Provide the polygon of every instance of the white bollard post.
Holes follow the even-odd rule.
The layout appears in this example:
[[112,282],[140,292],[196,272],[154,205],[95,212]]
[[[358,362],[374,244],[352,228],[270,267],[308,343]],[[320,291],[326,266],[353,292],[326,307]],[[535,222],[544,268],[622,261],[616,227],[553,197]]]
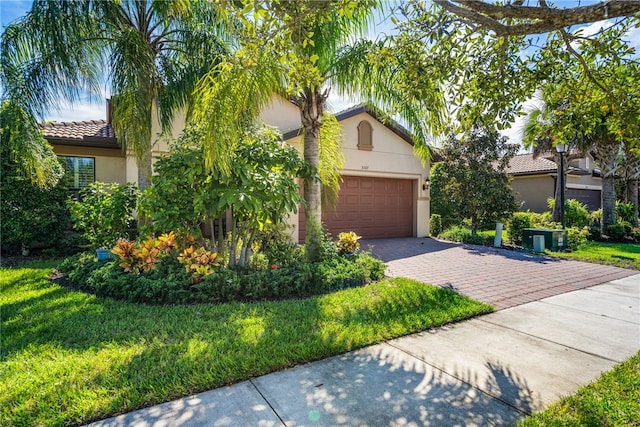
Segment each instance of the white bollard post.
[[497,222],[496,225],[496,232],[494,242],[494,247],[501,247],[502,238],[503,224],[504,223]]

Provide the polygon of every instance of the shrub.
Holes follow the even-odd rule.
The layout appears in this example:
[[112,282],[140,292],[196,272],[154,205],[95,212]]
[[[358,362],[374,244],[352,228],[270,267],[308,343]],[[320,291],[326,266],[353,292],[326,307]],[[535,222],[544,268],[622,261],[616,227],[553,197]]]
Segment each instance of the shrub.
[[565,223],[566,227],[576,227],[581,228],[590,224],[591,218],[590,214],[586,207],[586,205],[574,199],[570,199],[565,202]]
[[506,228],[508,239],[513,243],[520,245],[522,244],[522,233],[525,228],[531,228],[532,224],[530,212],[515,212],[507,222],[507,227]]
[[589,231],[589,227],[570,227],[566,229],[567,231],[567,245],[570,249],[577,250],[583,248],[588,242]]
[[360,244],[358,241],[361,237],[351,230],[350,232],[343,232],[339,233],[338,238],[336,242],[337,249],[339,255],[346,255],[353,254],[360,248]]
[[610,237],[612,239],[618,241],[622,241],[626,235],[628,233],[626,233],[624,224],[620,223],[616,223],[611,225],[606,228],[606,235]]
[[94,254],[85,253],[65,260],[58,269],[65,273],[68,280],[77,288],[103,296],[135,302],[158,304],[248,301],[302,297],[331,291],[350,286],[358,286],[384,277],[384,264],[365,253],[356,254],[352,257],[337,257],[317,263],[300,262],[286,267],[257,271],[246,268],[229,269],[225,268],[214,268],[209,274],[199,277],[196,283],[192,280],[193,276],[187,270],[175,257],[164,253],[160,253],[160,260],[153,269],[135,274],[125,272],[117,261],[97,262]]
[[288,266],[299,262],[303,256],[302,247],[296,243],[292,243],[290,234],[286,231],[286,226],[282,224],[266,224],[258,238],[259,244],[258,250],[267,257],[269,266],[274,264],[280,267]]
[[552,217],[551,212],[547,211],[542,213],[529,212],[531,227],[536,228],[557,228],[555,224],[552,221]]
[[431,236],[437,237],[442,231],[442,216],[439,214],[432,214],[430,218],[430,232]]
[[440,237],[446,240],[457,242],[480,245],[486,245],[488,246],[493,244],[493,236],[476,233],[474,234],[470,228],[462,226],[453,226],[440,234]]
[[638,219],[633,217],[635,217],[637,213],[637,209],[636,205],[631,202],[626,202],[622,203],[616,200],[616,213],[620,221],[624,221],[630,223],[634,223]]
[[138,191],[134,184],[121,185],[116,183],[110,184],[99,182],[94,182],[80,192],[80,201],[71,201],[70,208],[74,222],[74,228],[82,233],[84,238],[90,243],[93,248],[109,248],[114,246],[119,239],[131,237],[128,230],[133,227],[133,211],[136,206]]
[[71,216],[66,204],[68,192],[62,183],[48,189],[39,188],[31,183],[29,179],[17,174],[15,163],[3,149],[1,164],[1,173],[0,192],[2,199],[0,206],[1,243],[3,251],[17,252],[22,248],[26,249],[34,246],[51,248],[56,247],[64,249],[62,242],[64,231],[71,223]]

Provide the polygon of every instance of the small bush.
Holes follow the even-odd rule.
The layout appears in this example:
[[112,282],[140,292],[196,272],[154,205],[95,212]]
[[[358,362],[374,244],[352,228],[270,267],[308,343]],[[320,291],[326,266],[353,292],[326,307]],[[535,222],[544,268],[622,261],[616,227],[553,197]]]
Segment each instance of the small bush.
[[112,248],[120,238],[129,238],[129,231],[133,226],[133,211],[137,205],[138,191],[134,184],[121,185],[116,183],[110,184],[99,182],[94,182],[80,192],[80,201],[72,201],[69,206],[74,222],[74,228],[79,231],[94,249],[101,248]]
[[609,225],[606,230],[606,235],[610,237],[612,239],[618,241],[622,241],[627,234],[624,224],[620,223]]
[[589,227],[570,227],[566,229],[567,231],[567,238],[568,240],[567,245],[570,249],[574,250],[578,250],[586,246],[588,242],[589,231]]
[[524,228],[532,228],[531,213],[529,212],[515,212],[507,222],[506,227],[507,234],[509,241],[515,244],[520,245],[522,244],[522,235]]
[[586,205],[574,199],[570,199],[565,202],[565,221],[566,227],[576,227],[581,228],[590,224],[591,218],[589,211],[587,209]]
[[631,202],[626,202],[622,203],[617,201],[616,204],[616,213],[620,221],[628,222],[629,223],[634,223],[638,219],[636,216],[637,212],[637,208],[635,204]]
[[528,212],[530,217],[531,228],[556,228],[552,221],[551,212],[547,211],[542,213]]
[[432,214],[430,218],[430,232],[431,236],[437,237],[442,231],[442,216],[438,214]]
[[360,244],[358,241],[361,237],[351,230],[350,232],[343,232],[339,233],[336,243],[339,255],[346,255],[353,254],[360,248]]
[[451,241],[471,244],[482,245],[493,245],[493,237],[489,235],[487,236],[479,233],[473,234],[471,229],[467,227],[461,226],[454,226],[441,233],[439,237]]

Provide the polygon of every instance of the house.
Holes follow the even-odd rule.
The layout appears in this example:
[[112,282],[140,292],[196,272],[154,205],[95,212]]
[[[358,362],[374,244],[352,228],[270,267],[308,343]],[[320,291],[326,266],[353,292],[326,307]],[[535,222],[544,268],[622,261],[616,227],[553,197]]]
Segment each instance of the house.
[[[511,186],[516,196],[516,200],[521,203],[521,210],[530,210],[534,212],[541,212],[548,211],[547,198],[554,198],[558,166],[553,160],[553,155],[547,156],[543,155],[535,158],[532,153],[515,155],[511,160],[507,171],[512,178]],[[589,155],[570,161],[567,168],[565,199],[575,199],[585,204],[590,211],[599,209],[601,205],[601,196],[602,184],[599,171],[595,168],[593,158]]]
[[[343,131],[343,144],[344,164],[341,188],[336,205],[324,208],[323,221],[329,232],[335,235],[341,231],[353,231],[365,238],[425,236],[429,235],[429,189],[426,183],[429,175],[429,162],[424,163],[414,154],[411,137],[405,129],[391,120],[384,120],[367,106],[357,106],[336,114]],[[74,175],[74,190],[78,190],[92,181],[127,183],[137,181],[137,169],[134,154],[122,151],[110,123],[109,108],[107,108],[107,120],[43,124],[44,137],[53,145],[55,153],[65,161]],[[286,141],[302,153],[302,137],[299,108],[286,100],[277,97],[263,112],[260,117],[267,123],[280,129]],[[158,123],[153,126],[154,144],[152,155],[156,158],[167,152],[169,140],[177,137],[184,127],[184,117],[179,116],[174,122],[172,135],[163,137]],[[304,209],[291,213],[289,220],[293,240],[304,241],[305,229]]]

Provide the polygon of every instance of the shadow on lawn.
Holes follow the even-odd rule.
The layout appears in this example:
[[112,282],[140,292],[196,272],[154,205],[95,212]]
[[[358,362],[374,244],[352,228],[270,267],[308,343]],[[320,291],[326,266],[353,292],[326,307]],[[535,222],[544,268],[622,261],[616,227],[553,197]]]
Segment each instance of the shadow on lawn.
[[[333,295],[314,297],[303,300],[248,304],[169,306],[149,306],[122,302],[68,290],[48,281],[44,274],[39,279],[18,278],[4,287],[5,302],[2,306],[2,360],[11,362],[4,374],[3,385],[19,379],[20,384],[2,396],[3,417],[17,425],[47,424],[47,420],[56,419],[62,424],[82,423],[226,385],[297,365],[341,353],[392,337],[400,324],[403,330],[419,330],[424,318],[412,317],[421,310],[430,310],[436,323],[448,323],[463,297],[443,289],[416,294],[400,304],[397,299],[379,294],[367,294],[366,303],[347,304],[350,300],[333,300]],[[38,394],[38,404],[35,408],[27,399]],[[24,376],[23,366],[32,366],[31,374]],[[94,402],[92,408],[85,408],[86,402]],[[47,364],[41,364],[44,353]]]

